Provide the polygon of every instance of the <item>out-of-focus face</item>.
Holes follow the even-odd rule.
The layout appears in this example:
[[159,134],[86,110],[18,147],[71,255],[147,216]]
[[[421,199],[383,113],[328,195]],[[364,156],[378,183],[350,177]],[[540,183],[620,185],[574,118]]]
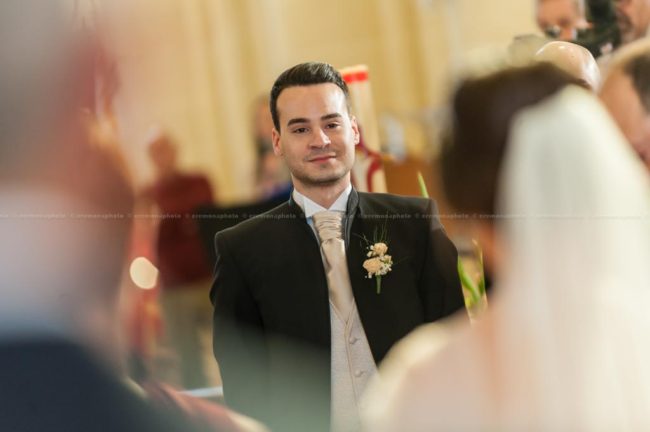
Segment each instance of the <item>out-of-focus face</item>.
[[601,89],[600,96],[608,110],[629,142],[640,157],[650,171],[650,114],[644,109],[639,96],[635,90],[631,78],[619,71],[609,76]]
[[554,39],[569,41],[575,40],[577,36],[577,30],[585,26],[585,18],[581,14],[576,4],[575,0],[538,0],[536,19],[539,28]]
[[356,121],[348,112],[346,97],[341,89],[334,84],[327,83],[314,85],[289,87],[281,92],[277,101],[280,127],[280,131],[273,129],[273,145],[275,154],[284,158],[291,173],[295,185],[298,190],[313,187],[328,187],[350,181],[350,171],[354,162],[354,147],[359,141],[359,132]]
[[615,0],[619,28],[624,42],[628,43],[645,36],[648,30],[650,23],[650,0]]
[[155,140],[157,141],[152,142],[149,148],[149,154],[151,159],[158,174],[163,176],[172,173],[176,167],[176,150],[174,145],[166,136],[162,136]]

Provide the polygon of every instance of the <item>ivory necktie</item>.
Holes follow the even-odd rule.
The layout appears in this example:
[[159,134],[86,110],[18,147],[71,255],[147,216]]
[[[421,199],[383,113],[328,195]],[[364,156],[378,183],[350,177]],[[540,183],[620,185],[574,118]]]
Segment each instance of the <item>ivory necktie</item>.
[[315,227],[321,242],[321,247],[324,257],[326,273],[330,296],[330,298],[334,306],[340,313],[343,320],[347,320],[353,304],[353,296],[349,276],[345,251],[345,246],[342,237],[342,224],[343,212],[324,211],[313,214],[313,219]]

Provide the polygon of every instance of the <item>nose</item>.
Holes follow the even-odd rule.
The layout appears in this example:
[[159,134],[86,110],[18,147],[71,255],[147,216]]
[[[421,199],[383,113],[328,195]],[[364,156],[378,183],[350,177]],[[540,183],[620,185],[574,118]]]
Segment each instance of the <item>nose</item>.
[[312,145],[313,147],[322,148],[327,146],[331,144],[331,141],[329,137],[325,132],[323,129],[320,128],[316,130],[314,138],[312,141]]
[[558,37],[558,39],[565,41],[572,41],[576,39],[576,29],[572,27],[563,27]]

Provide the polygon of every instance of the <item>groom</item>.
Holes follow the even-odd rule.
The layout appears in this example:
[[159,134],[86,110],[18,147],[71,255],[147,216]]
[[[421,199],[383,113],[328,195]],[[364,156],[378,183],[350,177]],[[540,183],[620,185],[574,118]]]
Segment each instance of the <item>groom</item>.
[[[214,308],[214,351],[222,372],[226,401],[238,409],[285,428],[299,428],[301,414],[310,422],[308,430],[324,429],[341,430],[357,430],[357,403],[370,377],[393,344],[416,327],[450,315],[464,305],[456,268],[457,253],[437,217],[433,200],[356,192],[351,184],[350,171],[354,162],[354,151],[360,137],[356,119],[349,113],[348,88],[337,71],[331,65],[312,62],[297,65],[280,74],[271,91],[270,105],[274,123],[272,137],[274,152],[284,158],[291,172],[294,188],[290,201],[268,212],[216,235],[217,263],[211,298]],[[292,343],[301,342],[300,352]]]

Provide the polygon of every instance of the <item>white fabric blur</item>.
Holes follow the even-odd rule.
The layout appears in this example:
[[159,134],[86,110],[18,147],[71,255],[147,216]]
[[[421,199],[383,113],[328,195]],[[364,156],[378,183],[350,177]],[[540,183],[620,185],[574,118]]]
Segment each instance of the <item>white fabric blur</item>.
[[485,318],[473,329],[460,320],[444,328],[437,326],[420,329],[392,352],[380,371],[381,381],[377,380],[369,390],[363,417],[367,431],[494,431],[625,431],[650,430],[650,244],[650,187],[648,175],[600,103],[583,89],[569,88],[540,105],[523,111],[514,120],[500,179],[497,234],[506,250],[503,268],[497,269],[495,293]]

